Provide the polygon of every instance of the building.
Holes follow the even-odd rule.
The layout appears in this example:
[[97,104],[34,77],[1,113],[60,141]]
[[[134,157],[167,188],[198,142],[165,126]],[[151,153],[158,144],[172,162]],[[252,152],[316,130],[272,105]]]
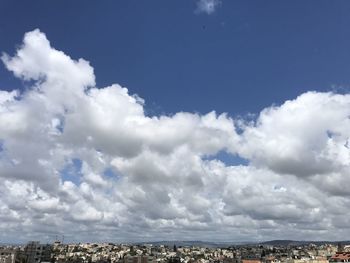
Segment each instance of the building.
[[51,262],[51,246],[47,244],[41,244],[37,241],[31,241],[25,246],[24,251],[24,253],[25,263],[36,263],[47,262]]
[[128,255],[124,257],[124,263],[154,263],[156,262],[154,258],[155,257],[145,255],[139,256],[134,256]]
[[329,260],[329,262],[350,262],[350,252],[337,252],[336,254],[332,256]]
[[0,263],[16,263],[17,255],[17,251],[13,249],[1,249],[0,252]]
[[242,263],[261,263],[261,260],[259,259],[242,259]]

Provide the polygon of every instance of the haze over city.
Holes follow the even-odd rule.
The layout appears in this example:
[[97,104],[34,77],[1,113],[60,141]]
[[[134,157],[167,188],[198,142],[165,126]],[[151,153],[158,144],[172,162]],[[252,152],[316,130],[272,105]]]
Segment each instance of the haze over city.
[[0,243],[24,243],[30,240],[50,242],[64,235],[66,242],[130,242],[198,240],[216,242],[258,242],[276,239],[336,241],[350,239],[350,193],[349,183],[350,153],[349,145],[350,125],[350,1],[175,0],[121,1],[37,1],[0,0],[0,168]]

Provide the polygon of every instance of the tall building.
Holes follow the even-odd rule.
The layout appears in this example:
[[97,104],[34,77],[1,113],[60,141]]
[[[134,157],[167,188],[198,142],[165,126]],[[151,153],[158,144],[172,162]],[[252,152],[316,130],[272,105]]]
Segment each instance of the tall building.
[[37,241],[29,241],[24,250],[25,263],[35,263],[50,262],[51,260],[51,246],[47,244],[46,245],[42,244],[41,244]]

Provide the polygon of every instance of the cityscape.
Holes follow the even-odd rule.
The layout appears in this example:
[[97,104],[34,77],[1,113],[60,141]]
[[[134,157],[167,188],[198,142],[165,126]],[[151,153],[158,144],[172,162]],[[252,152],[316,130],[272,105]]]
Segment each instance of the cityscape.
[[64,244],[60,241],[56,241],[52,244],[42,244],[38,241],[33,241],[21,246],[4,246],[0,247],[0,263],[38,263],[42,262],[55,263],[90,263],[94,262],[99,263],[204,263],[320,263],[343,262],[350,262],[350,242],[329,243],[325,242],[318,242],[314,243],[277,240],[258,244],[225,245],[219,244],[208,246],[204,243],[200,245],[196,244],[182,246],[175,243],[170,247],[170,241],[166,242],[168,244],[154,244],[150,243],[138,244],[91,243]]
[[0,0],[0,263],[323,263],[350,262],[350,102],[350,0],[57,0]]

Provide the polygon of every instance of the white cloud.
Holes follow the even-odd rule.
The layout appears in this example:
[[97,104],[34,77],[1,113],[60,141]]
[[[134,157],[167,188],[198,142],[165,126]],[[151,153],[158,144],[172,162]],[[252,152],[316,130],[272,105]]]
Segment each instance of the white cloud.
[[[3,182],[0,186],[0,230],[6,233],[1,241],[17,240],[19,232],[23,239],[43,237],[52,233],[63,233],[69,238],[88,240],[92,237],[83,235],[88,228],[95,239],[114,240],[118,232],[118,240],[166,239],[213,239],[212,230],[216,232],[216,239],[229,240],[282,238],[307,239],[336,239],[338,234],[350,233],[340,222],[345,222],[350,204],[348,200],[350,192],[344,185],[348,178],[349,166],[350,96],[346,95],[312,92],[306,93],[293,100],[262,110],[255,122],[235,121],[226,114],[198,114],[181,112],[168,116],[145,116],[142,99],[117,84],[96,89],[93,69],[86,60],[77,61],[51,47],[45,35],[37,29],[26,34],[22,45],[14,56],[3,55],[2,59],[8,69],[21,79],[34,81],[32,87],[23,91],[0,91],[0,176]],[[228,166],[214,158],[221,150],[248,159],[249,165]],[[294,232],[298,229],[306,229],[301,233]],[[240,133],[235,132],[239,124]]]
[[197,7],[196,8],[196,12],[199,13],[205,13],[209,15],[213,14],[216,10],[221,4],[222,3],[221,0],[198,0],[196,3]]
[[266,166],[276,172],[286,174],[293,174],[299,176],[308,176],[327,173],[334,171],[339,171],[350,165],[350,151],[348,145],[350,126],[350,96],[330,93],[308,92],[291,101],[287,101],[283,105],[267,108],[262,111],[255,123],[246,125],[242,137],[239,153],[243,156],[251,160],[257,165]]

